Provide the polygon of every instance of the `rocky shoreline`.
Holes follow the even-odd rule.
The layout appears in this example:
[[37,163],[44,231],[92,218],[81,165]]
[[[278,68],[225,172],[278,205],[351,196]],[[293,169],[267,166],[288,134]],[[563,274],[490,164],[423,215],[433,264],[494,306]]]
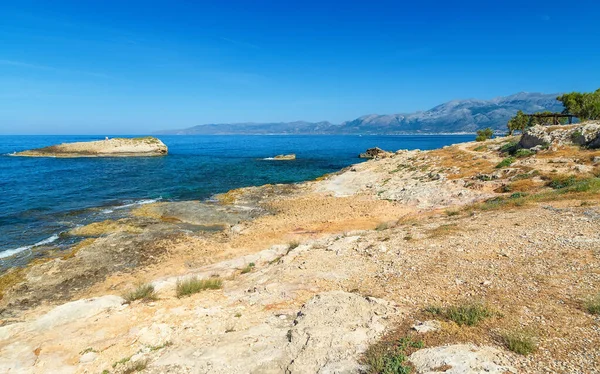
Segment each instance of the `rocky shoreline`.
[[68,143],[14,153],[12,156],[25,157],[57,157],[61,158],[84,157],[136,157],[163,156],[168,153],[168,148],[163,142],[156,138],[152,137],[143,137],[141,138],[115,138],[96,141]]
[[[186,202],[162,202],[141,206],[127,219],[91,224],[71,234],[88,238],[69,252],[58,253],[22,269],[0,276],[0,371],[36,372],[259,373],[371,372],[392,348],[418,373],[594,372],[600,370],[599,317],[586,312],[583,301],[600,290],[599,192],[600,152],[574,143],[575,136],[556,136],[564,128],[548,129],[551,144],[528,152],[518,152],[519,137],[460,144],[431,151],[397,151],[316,180],[292,185],[271,185],[239,189],[217,196],[218,203]],[[471,325],[460,324],[443,314],[444,308],[472,303],[487,307],[485,321]],[[511,351],[505,337],[514,331],[530,333],[537,351],[525,356]],[[196,279],[219,279],[223,286],[186,297],[178,296],[180,283]],[[139,284],[151,285],[156,295],[150,300],[126,301]],[[538,136],[538,128],[525,135]],[[413,341],[399,347],[398,341]]]

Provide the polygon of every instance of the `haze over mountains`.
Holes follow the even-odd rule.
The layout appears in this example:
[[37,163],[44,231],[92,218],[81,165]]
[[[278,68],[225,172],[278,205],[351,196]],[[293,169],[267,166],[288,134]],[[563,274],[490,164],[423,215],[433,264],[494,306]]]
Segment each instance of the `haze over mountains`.
[[208,124],[200,125],[185,129],[161,131],[160,134],[195,135],[240,134],[394,134],[421,133],[452,133],[471,132],[488,127],[502,131],[506,130],[506,122],[520,110],[529,113],[541,111],[563,111],[563,105],[555,99],[559,94],[523,93],[486,100],[469,99],[465,100],[456,100],[445,103],[426,111],[405,114],[379,115],[375,114],[367,115],[339,124],[333,124],[327,121],[317,122],[307,122],[303,121],[272,123],[238,123]]

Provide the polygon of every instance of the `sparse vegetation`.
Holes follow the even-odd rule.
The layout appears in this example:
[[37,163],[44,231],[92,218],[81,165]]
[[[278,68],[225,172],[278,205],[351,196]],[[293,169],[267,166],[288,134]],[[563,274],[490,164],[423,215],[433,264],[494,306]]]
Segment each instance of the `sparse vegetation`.
[[24,268],[14,267],[6,272],[0,276],[0,301],[3,297],[4,293],[16,284],[22,281],[25,277],[25,273]]
[[535,152],[528,149],[521,148],[523,149],[519,149],[514,153],[515,157],[520,158],[525,158],[531,156],[535,154]]
[[410,350],[423,348],[424,344],[419,340],[416,341],[409,337],[405,337],[393,342],[382,342],[372,346],[365,352],[362,361],[367,367],[367,373],[372,374],[407,374],[411,372],[411,367],[407,360]]
[[149,301],[153,301],[157,299],[157,296],[154,287],[150,284],[139,284],[135,290],[127,293],[122,297],[128,302],[132,302],[136,300]]
[[255,265],[253,262],[251,262],[241,270],[241,274],[245,274],[251,272]]
[[498,169],[510,166],[515,160],[515,158],[513,157],[508,157],[504,159],[500,162],[500,163],[496,165],[497,170]]
[[519,144],[515,141],[511,141],[506,143],[499,148],[499,151],[502,153],[508,153],[512,154],[517,149],[518,145]]
[[461,213],[457,210],[446,210],[445,212],[447,216],[456,216],[460,214]]
[[580,131],[574,131],[571,135],[571,141],[575,143],[577,143],[579,140],[583,135]]
[[571,175],[559,175],[551,178],[547,185],[548,186],[554,189],[560,189],[568,187],[573,186],[577,181],[576,177]]
[[429,230],[428,234],[429,234],[428,238],[435,238],[440,237],[454,233],[460,230],[457,224],[443,224],[433,229]]
[[478,142],[484,141],[492,138],[494,134],[492,129],[491,128],[487,128],[482,130],[477,130],[477,135],[475,140]]
[[487,150],[487,146],[483,145],[479,146],[478,146],[473,149],[474,151],[479,152]]
[[211,290],[218,289],[222,288],[223,283],[221,279],[217,278],[205,279],[200,279],[196,277],[191,278],[177,282],[176,291],[178,297],[188,296],[205,290]]
[[124,364],[130,361],[132,356],[128,356],[128,357],[123,358],[117,361],[112,364],[112,368],[116,368],[119,364],[120,365]]
[[584,306],[588,313],[596,315],[600,315],[600,293],[598,293],[598,294],[593,297],[592,297],[586,301]]
[[381,231],[385,230],[389,228],[389,224],[386,222],[382,222],[377,225],[375,229],[377,231]]
[[559,182],[555,183],[556,188],[552,191],[545,191],[537,193],[525,194],[517,195],[513,194],[510,198],[501,196],[486,200],[482,203],[474,204],[465,208],[466,211],[481,210],[490,210],[507,208],[521,206],[534,202],[556,201],[557,200],[575,198],[584,199],[595,198],[600,191],[600,178],[596,177],[576,180],[572,183],[566,183],[559,187]]
[[431,306],[425,309],[425,311],[435,316],[438,316],[452,321],[460,325],[474,326],[483,320],[495,315],[496,314],[483,304],[470,302],[465,304],[443,308],[436,306]]
[[144,370],[147,366],[148,362],[147,358],[143,360],[139,360],[134,362],[130,362],[127,366],[122,372],[124,374],[130,374],[136,372],[138,372]]
[[296,248],[300,245],[300,242],[298,241],[293,241],[288,244],[288,252]]
[[502,338],[506,346],[509,350],[518,354],[525,355],[529,355],[537,350],[537,345],[535,340],[533,336],[525,332],[520,331],[518,332],[509,332],[502,334]]
[[148,347],[151,352],[152,352],[168,347],[172,345],[172,342],[170,341],[166,341],[165,343],[158,345],[154,346],[150,346]]

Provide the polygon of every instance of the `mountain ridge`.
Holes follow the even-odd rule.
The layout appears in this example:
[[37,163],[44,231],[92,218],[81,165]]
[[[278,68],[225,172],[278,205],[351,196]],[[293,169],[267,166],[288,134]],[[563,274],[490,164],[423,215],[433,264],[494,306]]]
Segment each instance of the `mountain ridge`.
[[505,130],[507,121],[519,110],[526,112],[548,111],[562,111],[563,105],[555,98],[560,94],[549,94],[520,92],[512,95],[495,97],[489,100],[474,99],[452,100],[425,111],[418,111],[411,113],[383,114],[369,114],[338,124],[334,124],[328,121],[310,122],[306,121],[278,122],[269,122],[263,123],[257,122],[206,124],[178,130],[168,130],[157,132],[157,134],[196,135],[231,135],[236,134],[251,135],[284,134],[289,135],[312,134],[395,134],[460,133],[471,132],[488,127],[499,132]]

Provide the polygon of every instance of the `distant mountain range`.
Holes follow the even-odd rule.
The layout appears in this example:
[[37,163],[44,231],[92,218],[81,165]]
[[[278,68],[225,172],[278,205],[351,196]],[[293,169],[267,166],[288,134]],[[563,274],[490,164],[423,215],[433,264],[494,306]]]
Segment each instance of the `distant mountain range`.
[[337,125],[326,121],[320,122],[307,122],[303,121],[271,123],[232,123],[200,125],[185,129],[162,131],[158,134],[197,135],[238,134],[392,134],[423,133],[450,133],[473,132],[490,126],[493,130],[506,131],[506,122],[520,110],[529,113],[541,111],[563,111],[563,105],[555,99],[560,94],[524,93],[524,92],[505,97],[500,97],[489,100],[482,100],[472,99],[451,101],[428,110],[407,114],[378,115],[374,114],[363,116]]

